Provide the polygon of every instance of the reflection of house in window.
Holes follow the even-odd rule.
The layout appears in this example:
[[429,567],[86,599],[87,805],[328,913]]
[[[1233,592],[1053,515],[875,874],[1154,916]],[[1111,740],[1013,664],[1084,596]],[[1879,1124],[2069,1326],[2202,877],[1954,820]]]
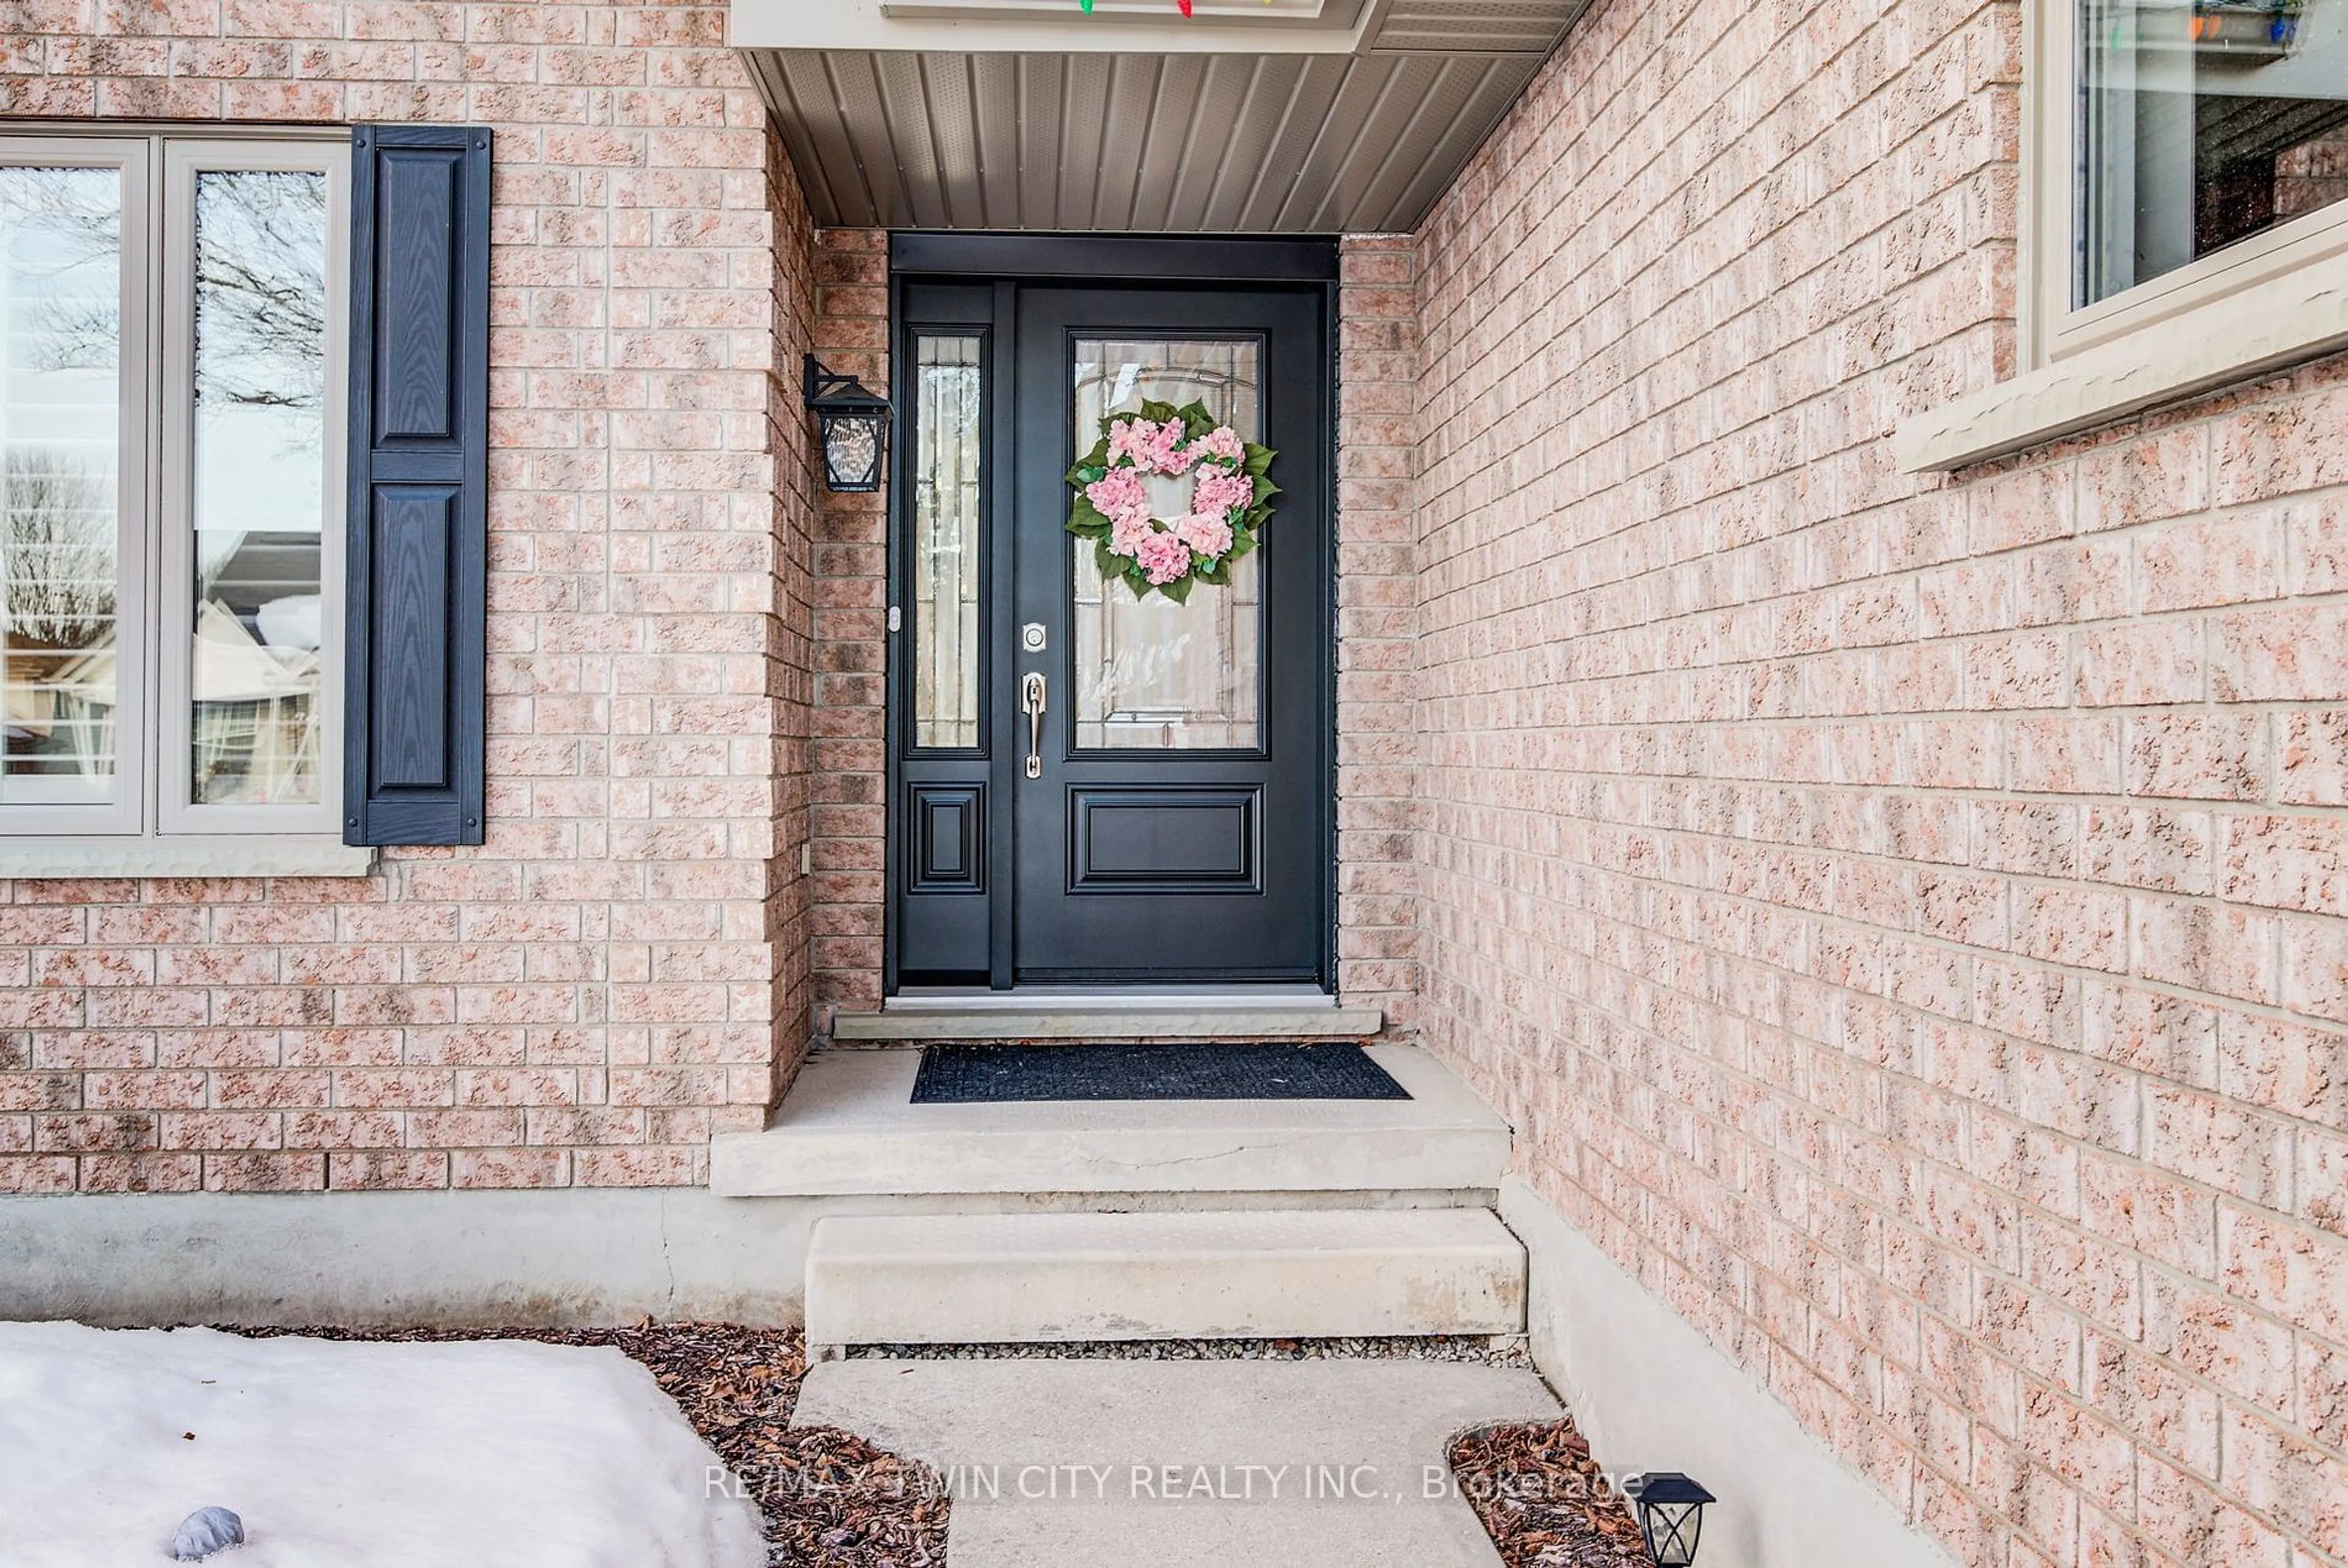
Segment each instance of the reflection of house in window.
[[100,778],[113,774],[117,661],[109,622],[103,646],[87,649],[57,649],[10,639],[5,653],[5,744],[8,773],[19,775],[75,775]]
[[192,798],[199,803],[262,804],[314,802],[318,798],[321,613],[319,536],[314,532],[202,536],[203,569],[193,644],[191,750]]
[[[0,454],[0,718],[5,718],[0,774],[12,778],[104,779],[114,771],[114,723],[117,701],[115,502],[108,444],[59,440],[11,439]],[[63,424],[48,405],[0,407],[0,427],[21,428],[46,415],[54,428]]]

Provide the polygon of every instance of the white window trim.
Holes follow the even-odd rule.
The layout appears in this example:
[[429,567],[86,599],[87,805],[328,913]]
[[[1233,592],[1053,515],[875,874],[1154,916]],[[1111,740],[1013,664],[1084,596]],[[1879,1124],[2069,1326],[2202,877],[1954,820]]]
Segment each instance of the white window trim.
[[0,833],[61,835],[134,835],[143,830],[145,780],[149,775],[146,724],[122,725],[121,713],[144,711],[144,674],[151,651],[146,587],[154,446],[150,384],[152,178],[149,141],[0,137],[0,166],[118,169],[121,185],[118,396],[116,651],[115,800],[102,804],[0,803]]
[[2075,231],[2072,108],[2076,100],[2075,0],[2025,0],[2017,302],[2023,372],[1997,386],[1901,421],[1893,436],[1894,456],[1904,472],[1942,471],[2011,453],[2348,346],[2348,202],[2313,211],[2081,310],[2071,307]]
[[[162,344],[160,565],[160,648],[180,651],[159,660],[160,757],[180,759],[157,772],[159,830],[166,837],[193,833],[254,835],[309,834],[338,838],[341,807],[345,480],[345,407],[347,393],[347,285],[336,259],[347,256],[348,148],[334,143],[174,139],[165,150],[165,282],[160,320],[169,333]],[[180,776],[192,745],[193,534],[194,196],[197,173],[222,169],[323,172],[328,181],[326,330],[321,514],[322,626],[319,723],[327,742],[320,750],[320,800],[310,806],[204,804],[192,802]]]
[[[344,429],[346,386],[348,161],[346,142],[309,132],[124,126],[38,128],[38,134],[0,133],[0,164],[122,169],[122,415],[117,712],[139,718],[115,727],[118,800],[103,806],[11,803],[0,806],[0,878],[148,876],[366,876],[375,862],[374,849],[340,842],[345,471]],[[188,802],[162,760],[189,754],[192,597],[188,477],[192,422],[192,175],[214,167],[321,169],[331,180],[322,579],[324,606],[321,703],[325,732],[319,804],[311,807],[205,806]],[[175,319],[180,328],[162,346],[160,384],[154,333]],[[159,254],[157,233],[167,236],[170,255]]]

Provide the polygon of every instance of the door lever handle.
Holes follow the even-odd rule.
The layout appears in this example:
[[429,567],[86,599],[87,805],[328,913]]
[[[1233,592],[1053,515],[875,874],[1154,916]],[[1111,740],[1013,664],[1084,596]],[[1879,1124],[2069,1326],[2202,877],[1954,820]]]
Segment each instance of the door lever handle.
[[1038,671],[1030,671],[1024,676],[1022,683],[1021,709],[1028,717],[1028,749],[1025,760],[1025,776],[1032,781],[1042,778],[1040,746],[1042,724],[1047,704],[1045,675]]

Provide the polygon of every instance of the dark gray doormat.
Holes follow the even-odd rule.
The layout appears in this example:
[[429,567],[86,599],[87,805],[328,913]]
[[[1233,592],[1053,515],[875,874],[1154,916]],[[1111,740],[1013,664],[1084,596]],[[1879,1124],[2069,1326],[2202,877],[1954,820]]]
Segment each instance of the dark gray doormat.
[[1408,1100],[1410,1094],[1356,1044],[1215,1043],[1151,1045],[1073,1044],[1039,1046],[946,1043],[927,1046],[911,1099],[916,1104],[1071,1101]]

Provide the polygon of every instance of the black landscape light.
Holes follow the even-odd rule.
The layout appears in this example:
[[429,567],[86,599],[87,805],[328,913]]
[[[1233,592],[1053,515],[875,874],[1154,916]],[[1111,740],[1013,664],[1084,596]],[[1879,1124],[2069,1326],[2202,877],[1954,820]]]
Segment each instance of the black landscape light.
[[833,492],[873,492],[879,490],[891,410],[888,401],[870,392],[855,376],[835,374],[824,369],[813,354],[803,355],[803,401],[817,416],[827,486]]
[[1689,1568],[1695,1561],[1704,1506],[1716,1501],[1705,1488],[1680,1472],[1651,1472],[1624,1478],[1623,1490],[1635,1503],[1649,1551],[1656,1568]]

